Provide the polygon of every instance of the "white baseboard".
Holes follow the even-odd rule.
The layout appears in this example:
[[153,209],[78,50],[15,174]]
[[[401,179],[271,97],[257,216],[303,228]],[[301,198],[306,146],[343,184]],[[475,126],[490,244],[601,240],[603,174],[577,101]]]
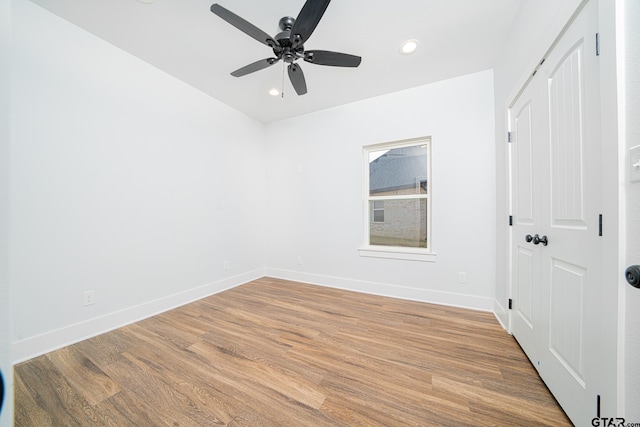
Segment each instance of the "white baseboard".
[[265,276],[265,270],[261,268],[161,298],[71,325],[12,343],[11,353],[14,365],[46,353],[101,334],[127,325],[220,292]]
[[495,300],[491,297],[487,297],[415,288],[351,279],[321,275],[267,267],[265,276],[289,280],[298,281],[317,285],[383,296],[429,303],[472,309],[482,311],[493,312]]

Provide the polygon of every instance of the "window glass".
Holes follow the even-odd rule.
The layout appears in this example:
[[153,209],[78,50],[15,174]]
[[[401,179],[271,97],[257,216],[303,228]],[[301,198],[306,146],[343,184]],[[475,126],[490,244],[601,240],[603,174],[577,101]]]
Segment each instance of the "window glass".
[[428,156],[428,144],[373,151],[369,152],[369,196],[377,196],[419,194],[427,194]]
[[427,199],[393,199],[395,200],[384,200],[383,221],[376,221],[376,209],[374,205],[376,201],[370,202],[372,207],[373,212],[369,230],[370,245],[427,248]]

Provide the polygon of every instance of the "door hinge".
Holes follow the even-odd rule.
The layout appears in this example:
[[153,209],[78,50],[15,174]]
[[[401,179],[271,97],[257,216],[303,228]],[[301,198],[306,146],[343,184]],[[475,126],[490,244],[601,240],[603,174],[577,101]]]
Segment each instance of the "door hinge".
[[601,416],[601,397],[602,396],[598,395],[596,397],[596,418],[600,418]]
[[507,133],[507,139],[508,143],[511,143],[512,141],[512,132],[510,131],[508,132]]
[[509,215],[509,226],[513,226],[513,216],[511,215]]
[[513,306],[513,300],[510,298],[508,301],[508,309],[511,310]]
[[596,56],[600,56],[600,40],[599,33],[596,33],[595,36],[595,42]]
[[603,236],[603,216],[601,213],[599,216],[599,236]]

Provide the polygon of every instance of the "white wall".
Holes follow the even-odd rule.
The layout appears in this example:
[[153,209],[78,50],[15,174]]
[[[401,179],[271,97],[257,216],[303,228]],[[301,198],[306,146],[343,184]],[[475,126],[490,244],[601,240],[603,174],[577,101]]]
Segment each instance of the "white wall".
[[[637,26],[640,21],[640,3],[636,0],[625,0],[625,7],[624,33],[625,39],[626,63],[625,70],[626,100],[625,117],[626,149],[640,145],[640,75],[640,33]],[[625,284],[625,311],[626,315],[625,324],[626,408],[626,418],[628,422],[640,422],[640,290]],[[626,259],[625,266],[640,264],[640,183],[630,183],[626,175],[629,171],[628,160],[625,158],[626,202]]]
[[[265,155],[263,125],[25,0],[13,1],[13,48],[10,191],[10,276],[13,317],[14,360],[18,361],[264,275]],[[84,308],[82,294],[94,289],[96,304]],[[230,261],[230,270],[223,270],[223,261]]]
[[10,349],[10,315],[8,269],[8,242],[9,222],[8,218],[9,138],[9,97],[10,87],[9,83],[11,26],[11,0],[0,0],[0,370],[4,376],[5,392],[5,400],[0,415],[0,426],[11,426],[13,421],[12,374],[12,369]]
[[[321,284],[392,296],[486,309],[492,309],[495,275],[495,180],[493,96],[492,71],[485,71],[359,102],[267,125],[268,161],[267,274]],[[432,154],[433,248],[437,254],[436,263],[360,257],[357,250],[364,242],[362,146],[410,138],[432,136]],[[468,284],[458,284],[458,272],[467,272]],[[302,256],[302,265],[297,264],[297,256]]]

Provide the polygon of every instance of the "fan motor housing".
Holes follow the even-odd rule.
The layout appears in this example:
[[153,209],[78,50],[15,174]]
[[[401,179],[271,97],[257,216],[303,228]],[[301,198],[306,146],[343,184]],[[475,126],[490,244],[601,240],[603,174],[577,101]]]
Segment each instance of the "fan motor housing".
[[295,18],[288,16],[284,16],[286,17],[281,18],[279,22],[279,27],[281,31],[283,31],[290,30],[295,22]]
[[279,26],[282,31],[275,36],[274,38],[280,46],[272,48],[277,57],[281,57],[284,62],[288,63],[292,63],[298,59],[302,58],[304,55],[304,47],[301,45],[294,48],[291,38],[291,30],[296,19],[286,16],[279,20]]
[[275,40],[283,47],[291,46],[291,39],[290,41],[291,30],[285,30],[275,36]]

